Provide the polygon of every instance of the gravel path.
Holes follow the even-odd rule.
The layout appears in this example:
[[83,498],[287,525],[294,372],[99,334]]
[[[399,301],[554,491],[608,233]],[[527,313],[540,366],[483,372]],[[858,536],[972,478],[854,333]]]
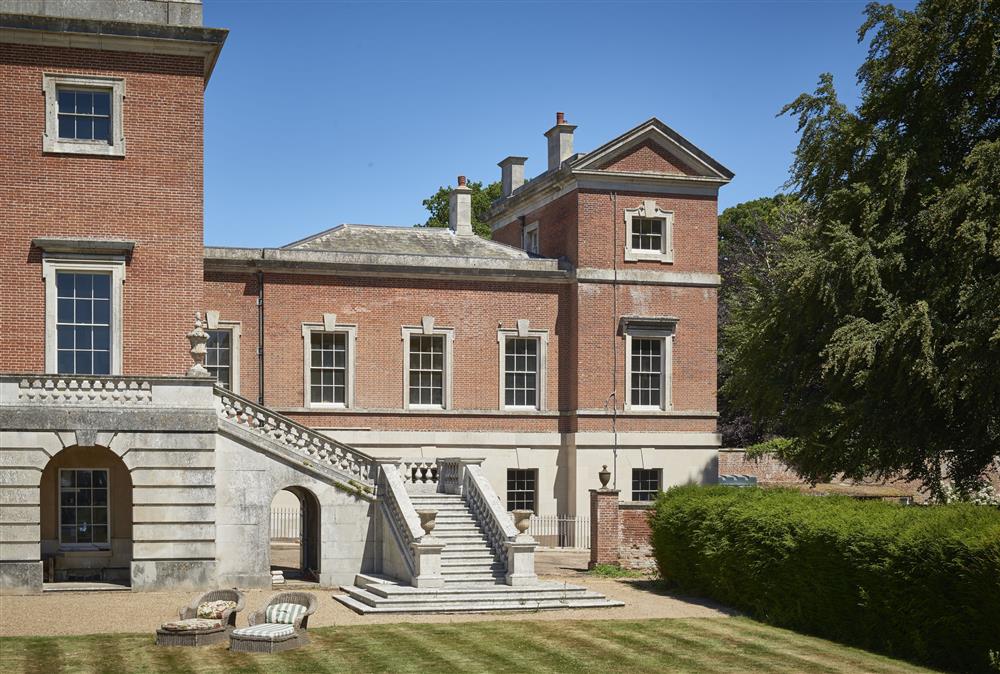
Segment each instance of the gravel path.
[[[587,552],[540,551],[537,555],[537,572],[547,580],[583,585],[626,603],[623,607],[604,609],[587,609],[477,615],[422,615],[360,616],[332,598],[339,590],[328,588],[314,590],[319,598],[319,609],[310,619],[310,627],[363,624],[472,622],[494,620],[501,614],[505,620],[584,620],[719,617],[734,614],[724,607],[699,600],[688,600],[664,594],[649,580],[614,580],[588,577],[582,573],[586,566]],[[63,635],[152,632],[164,621],[176,618],[178,608],[191,600],[195,593],[187,592],[140,593],[122,592],[50,592],[32,596],[0,596],[0,636]],[[247,607],[237,620],[240,626],[245,624],[246,614],[260,606],[271,592],[267,590],[247,590]]]

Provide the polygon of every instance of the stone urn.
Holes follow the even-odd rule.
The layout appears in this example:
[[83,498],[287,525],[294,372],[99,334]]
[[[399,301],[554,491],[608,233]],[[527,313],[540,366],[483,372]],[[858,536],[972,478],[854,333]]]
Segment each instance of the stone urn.
[[602,470],[598,474],[599,479],[601,484],[601,489],[607,489],[611,476],[611,474],[608,470],[608,466],[603,464]]
[[209,339],[209,334],[205,331],[206,323],[202,318],[202,314],[198,311],[195,315],[194,329],[186,335],[191,345],[190,353],[194,363],[188,370],[186,374],[189,377],[205,377],[210,376],[210,372],[204,366],[207,354],[207,342]]
[[430,536],[436,525],[437,510],[416,510],[417,513],[420,519],[420,525],[423,530],[425,535]]
[[533,514],[533,510],[514,510],[512,513],[515,527],[521,535],[525,534],[530,525],[530,519]]

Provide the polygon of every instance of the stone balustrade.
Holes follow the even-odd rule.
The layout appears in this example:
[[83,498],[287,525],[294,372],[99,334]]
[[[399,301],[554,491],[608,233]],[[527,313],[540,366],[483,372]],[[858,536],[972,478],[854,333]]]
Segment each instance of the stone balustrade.
[[218,412],[220,418],[234,424],[251,433],[276,443],[285,449],[324,466],[346,474],[366,486],[374,487],[376,463],[372,457],[344,444],[338,442],[319,432],[298,423],[265,407],[256,404],[221,387],[215,387],[215,394],[219,403]]

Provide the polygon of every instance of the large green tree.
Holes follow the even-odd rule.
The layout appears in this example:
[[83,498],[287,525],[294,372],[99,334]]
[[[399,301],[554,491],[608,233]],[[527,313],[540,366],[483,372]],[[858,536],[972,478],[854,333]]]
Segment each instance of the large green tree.
[[[472,222],[474,232],[484,238],[491,239],[491,229],[485,221],[485,215],[494,201],[502,196],[501,185],[499,181],[484,186],[482,182],[471,181],[466,184],[472,191]],[[429,227],[449,227],[449,198],[453,188],[441,186],[435,194],[428,198],[423,200],[422,205],[428,210],[430,214],[427,220],[422,226]]]
[[794,197],[782,194],[741,203],[725,209],[719,217],[718,230],[719,271],[722,278],[718,304],[719,354],[718,380],[720,389],[718,404],[719,414],[718,426],[724,446],[745,447],[760,441],[766,436],[781,431],[765,420],[756,420],[727,395],[728,389],[725,384],[733,367],[734,345],[730,343],[730,333],[727,329],[734,312],[756,302],[758,298],[757,285],[770,285],[770,275],[777,263],[781,238],[795,227],[803,217],[803,205]]
[[792,440],[781,445],[780,456],[811,480],[824,480],[835,474],[885,477],[901,471],[937,487],[942,469],[960,485],[972,483],[1000,454],[1000,92],[1000,3],[996,0],[924,0],[912,12],[870,3],[858,39],[871,38],[868,56],[858,72],[862,100],[853,112],[838,99],[831,76],[823,75],[814,94],[803,94],[783,110],[796,116],[801,137],[793,166],[793,182],[807,209],[803,222],[783,238],[774,272],[754,287],[755,300],[734,308],[727,338],[733,354],[724,392],[758,419],[782,428]]

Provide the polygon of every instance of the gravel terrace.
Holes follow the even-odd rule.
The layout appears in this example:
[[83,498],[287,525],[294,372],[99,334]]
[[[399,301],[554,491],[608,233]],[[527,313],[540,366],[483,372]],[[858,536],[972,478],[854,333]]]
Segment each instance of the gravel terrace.
[[[586,620],[720,617],[734,615],[733,611],[708,601],[681,598],[664,593],[653,581],[644,579],[616,580],[590,577],[584,574],[590,551],[540,550],[536,555],[536,570],[544,579],[586,586],[625,603],[624,607],[515,613],[366,616],[358,615],[332,598],[340,589],[315,587],[320,607],[310,619],[310,627],[394,623],[444,623],[490,621],[500,616],[505,620]],[[32,596],[0,596],[0,636],[67,635],[152,632],[163,622],[177,617],[177,610],[196,595],[192,592],[134,593],[129,592],[50,592]],[[267,590],[247,590],[247,606],[238,618],[239,626],[245,625],[247,614],[261,605],[272,592]]]

